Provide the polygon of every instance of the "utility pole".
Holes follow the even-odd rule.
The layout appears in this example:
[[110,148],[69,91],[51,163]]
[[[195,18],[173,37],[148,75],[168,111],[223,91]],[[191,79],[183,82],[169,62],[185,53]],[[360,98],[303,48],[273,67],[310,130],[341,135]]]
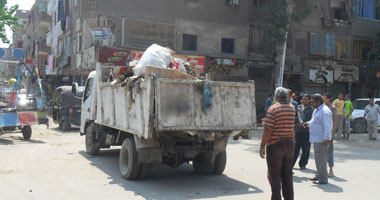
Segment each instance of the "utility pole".
[[[273,80],[275,88],[283,86],[284,69],[285,65],[286,48],[287,44],[287,38],[290,25],[291,21],[291,17],[293,12],[294,5],[294,1],[292,0],[288,0],[287,2],[287,6],[286,11],[289,17],[289,19],[288,23],[286,27],[285,40],[284,44],[277,44],[276,50],[277,54],[276,58],[275,59],[275,63],[273,75]],[[282,54],[279,53],[282,52]]]

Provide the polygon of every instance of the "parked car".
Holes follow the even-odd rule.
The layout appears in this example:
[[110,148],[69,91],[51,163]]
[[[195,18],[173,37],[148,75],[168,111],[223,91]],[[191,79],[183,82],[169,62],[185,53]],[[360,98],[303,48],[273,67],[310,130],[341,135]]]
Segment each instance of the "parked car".
[[[366,121],[367,120],[363,118],[364,114],[364,110],[365,108],[369,103],[369,98],[359,98],[361,99],[357,99],[353,102],[354,106],[354,110],[352,114],[351,124],[351,128],[354,130],[352,131],[362,133],[360,132],[365,132],[367,127]],[[380,98],[375,98],[375,103],[379,105],[380,107]],[[379,116],[378,123],[378,127],[380,124],[380,118]]]
[[72,91],[72,86],[59,86],[54,92],[52,101],[53,113],[53,119],[55,123],[58,123],[60,128],[65,131],[70,130],[72,125],[80,126],[81,108],[81,103],[82,95],[85,87],[78,87],[78,91],[75,95]]

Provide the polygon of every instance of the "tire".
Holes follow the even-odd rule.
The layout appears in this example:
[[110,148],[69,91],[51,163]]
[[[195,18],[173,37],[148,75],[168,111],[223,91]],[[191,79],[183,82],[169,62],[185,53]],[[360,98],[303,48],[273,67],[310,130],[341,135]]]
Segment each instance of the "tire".
[[219,153],[216,158],[215,161],[213,172],[213,174],[222,174],[225,169],[226,165],[227,159],[226,151],[222,151],[224,152]]
[[25,126],[22,128],[22,132],[24,140],[30,140],[30,139],[32,135],[32,130],[30,126]]
[[153,164],[145,163],[141,164],[140,165],[140,169],[139,173],[138,178],[145,179],[143,178],[147,178],[151,175],[152,167],[153,169]]
[[125,138],[123,142],[121,147],[119,161],[120,172],[123,178],[127,179],[128,180],[133,180],[138,178],[140,169],[140,165],[138,162],[138,156],[135,143],[134,138]]
[[205,175],[212,174],[214,170],[214,166],[215,166],[212,162],[211,164],[211,159],[203,155],[198,155],[193,161],[193,168],[195,172],[195,173]]
[[99,154],[100,150],[101,142],[96,139],[95,135],[96,135],[93,122],[92,123],[88,125],[85,131],[85,140],[86,150],[89,155],[95,155]]
[[361,119],[358,119],[354,121],[352,125],[353,131],[357,133],[362,133],[366,131],[366,124],[365,120]]
[[71,124],[69,120],[63,120],[62,125],[62,129],[63,131],[67,131],[71,130]]

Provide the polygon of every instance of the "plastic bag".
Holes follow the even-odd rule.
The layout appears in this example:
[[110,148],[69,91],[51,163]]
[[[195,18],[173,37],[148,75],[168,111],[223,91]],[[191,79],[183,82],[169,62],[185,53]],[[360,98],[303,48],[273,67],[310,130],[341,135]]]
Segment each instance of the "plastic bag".
[[172,61],[172,53],[175,53],[169,49],[156,44],[153,44],[145,51],[139,62],[135,67],[134,69],[135,71],[135,75],[140,76],[145,74],[146,66],[153,66],[167,68],[170,64]]

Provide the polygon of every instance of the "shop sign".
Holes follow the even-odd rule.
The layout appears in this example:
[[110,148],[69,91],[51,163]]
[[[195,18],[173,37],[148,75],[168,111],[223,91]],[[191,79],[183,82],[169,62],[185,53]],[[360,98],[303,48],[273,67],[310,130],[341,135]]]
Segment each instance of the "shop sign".
[[347,83],[359,82],[359,67],[352,65],[339,65],[335,66],[335,71],[334,80],[341,82],[349,82]]
[[108,48],[104,47],[100,47],[98,50],[98,62],[105,64],[111,64],[116,65],[123,66],[127,65],[127,61],[130,54],[130,52],[129,50],[119,49]]
[[112,37],[112,33],[111,32],[108,28],[104,27],[89,27],[89,29],[94,40],[98,40],[100,41],[108,39]]
[[328,66],[313,66],[309,68],[309,80],[310,80],[316,83],[333,83],[334,79],[334,72],[332,67]]
[[168,24],[151,22],[125,18],[123,21],[123,32],[122,45],[126,47],[139,48],[147,48],[151,45],[155,43],[163,46],[167,46],[174,49],[175,33],[175,28],[173,24]]
[[131,54],[131,61],[138,60],[140,60],[144,52],[140,51],[132,51]]
[[204,56],[200,56],[182,55],[177,55],[177,54],[172,57],[174,57],[183,60],[184,62],[188,62],[201,74],[205,73],[205,58]]
[[15,61],[20,60],[24,58],[24,51],[23,49],[9,48],[0,48],[0,59],[3,60],[10,60]]
[[336,35],[331,35],[320,33],[310,33],[309,38],[309,53],[312,55],[331,56],[335,56],[336,51],[335,36]]

